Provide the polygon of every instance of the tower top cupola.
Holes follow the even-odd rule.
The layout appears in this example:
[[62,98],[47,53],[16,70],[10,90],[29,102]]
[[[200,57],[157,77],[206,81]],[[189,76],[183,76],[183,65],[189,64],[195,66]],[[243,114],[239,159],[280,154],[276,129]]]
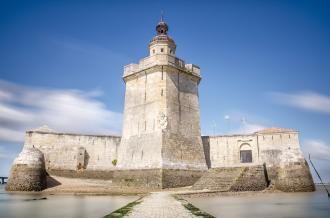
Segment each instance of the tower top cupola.
[[166,23],[165,21],[164,23],[163,16],[162,14],[161,17],[160,21],[157,25],[156,27],[157,35],[167,35],[168,27],[168,25]]
[[169,28],[167,24],[164,20],[163,15],[161,15],[161,18],[156,27],[156,31],[157,35],[153,37],[153,38],[150,43],[149,46],[150,55],[168,55],[175,56],[176,45],[174,41],[171,37],[168,36],[168,30]]

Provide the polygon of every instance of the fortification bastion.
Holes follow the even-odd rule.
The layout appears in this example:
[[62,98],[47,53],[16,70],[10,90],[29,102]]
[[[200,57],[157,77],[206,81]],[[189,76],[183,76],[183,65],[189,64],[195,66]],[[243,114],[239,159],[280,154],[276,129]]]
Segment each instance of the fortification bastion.
[[[184,60],[176,57],[176,45],[174,41],[168,34],[168,26],[162,19],[156,27],[156,35],[149,44],[149,56],[140,60],[138,64],[129,64],[124,67],[123,79],[125,84],[125,99],[122,136],[102,135],[92,135],[57,132],[45,126],[34,130],[27,131],[22,152],[13,164],[7,189],[11,191],[38,191],[46,188],[46,173],[50,176],[55,176],[105,180],[112,181],[115,187],[141,187],[152,190],[188,186],[192,186],[193,190],[240,191],[253,191],[262,190],[270,186],[283,191],[311,191],[315,189],[312,177],[307,163],[300,148],[299,137],[299,132],[292,129],[270,128],[244,135],[201,136],[198,86],[201,80],[201,72],[199,66],[192,64],[186,64]],[[23,180],[28,180],[27,186],[22,185]]]

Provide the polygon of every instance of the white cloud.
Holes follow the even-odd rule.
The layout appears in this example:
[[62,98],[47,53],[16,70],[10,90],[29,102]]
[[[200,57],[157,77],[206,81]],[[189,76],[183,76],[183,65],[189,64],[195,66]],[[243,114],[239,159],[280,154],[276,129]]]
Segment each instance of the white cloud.
[[23,140],[25,130],[35,128],[45,124],[58,131],[69,132],[89,133],[94,134],[117,134],[120,132],[122,115],[107,109],[105,104],[95,98],[103,93],[97,90],[88,92],[77,90],[34,88],[26,87],[0,80],[0,140],[19,142]]
[[312,159],[325,160],[326,160],[330,161],[330,146],[325,143],[324,141],[315,139],[310,139],[303,142],[302,148],[305,154],[310,154]]
[[292,94],[283,93],[277,92],[271,93],[272,98],[277,102],[283,104],[316,112],[330,113],[330,96],[326,96],[315,92],[309,91],[303,91],[305,92],[300,92]]
[[227,128],[226,134],[250,134],[266,128],[267,128],[267,124],[266,126],[265,123],[269,123],[269,120],[267,120],[262,117],[247,113],[243,111],[237,110],[233,110],[224,115],[224,120],[222,121],[226,122],[222,125],[226,126],[226,130]]
[[232,134],[248,134],[256,132],[266,128],[267,127],[262,124],[248,122],[244,119],[242,119],[241,124],[239,128],[230,132]]

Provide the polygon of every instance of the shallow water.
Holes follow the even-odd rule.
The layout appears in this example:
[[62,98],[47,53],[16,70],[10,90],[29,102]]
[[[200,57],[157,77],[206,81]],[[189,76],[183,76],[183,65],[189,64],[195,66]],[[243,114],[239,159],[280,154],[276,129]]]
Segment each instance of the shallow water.
[[[316,192],[308,193],[267,193],[248,196],[232,196],[210,197],[197,197],[185,198],[197,207],[217,217],[232,218],[255,218],[259,217],[264,218],[330,218],[330,201],[322,187],[318,187]],[[21,217],[27,218],[56,217],[99,218],[139,198],[135,196],[85,196],[63,195],[29,194],[9,194],[4,191],[4,186],[0,184],[0,217],[12,218]],[[34,199],[39,199],[44,197],[48,198],[45,200],[31,200]]]
[[[63,195],[29,194],[9,194],[4,191],[4,186],[0,184],[0,218],[42,218],[46,217],[53,218],[65,217],[94,218],[100,218],[121,207],[132,201],[136,200],[139,197],[133,196],[85,196]],[[31,200],[34,199],[39,199],[44,197],[48,198],[45,200]]]
[[[232,218],[254,218],[258,217],[265,218],[330,218],[330,200],[322,187],[317,186],[317,191],[309,193],[267,193],[250,196],[233,196],[211,197],[197,197],[185,198],[197,207],[217,217]],[[330,190],[329,185],[327,190]]]

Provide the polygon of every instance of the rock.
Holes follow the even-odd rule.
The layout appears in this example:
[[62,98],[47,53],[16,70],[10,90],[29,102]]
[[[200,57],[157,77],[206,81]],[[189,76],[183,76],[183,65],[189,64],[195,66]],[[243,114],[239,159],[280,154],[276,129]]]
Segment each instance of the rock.
[[14,161],[10,174],[6,188],[7,191],[40,191],[46,188],[47,186],[46,174],[44,157],[43,153],[39,150],[33,147],[24,147],[22,151],[19,155]]

